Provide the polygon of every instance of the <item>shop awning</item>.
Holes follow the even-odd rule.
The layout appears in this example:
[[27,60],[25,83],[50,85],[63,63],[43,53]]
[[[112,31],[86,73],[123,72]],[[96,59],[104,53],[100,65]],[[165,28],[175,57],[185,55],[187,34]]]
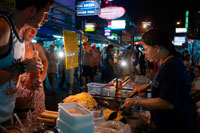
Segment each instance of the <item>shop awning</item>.
[[90,42],[101,43],[105,43],[109,45],[110,44],[116,47],[125,47],[123,46],[118,43],[112,42],[114,41],[109,40],[105,37],[101,35],[94,34],[90,33],[86,33],[84,34],[88,37],[88,41]]

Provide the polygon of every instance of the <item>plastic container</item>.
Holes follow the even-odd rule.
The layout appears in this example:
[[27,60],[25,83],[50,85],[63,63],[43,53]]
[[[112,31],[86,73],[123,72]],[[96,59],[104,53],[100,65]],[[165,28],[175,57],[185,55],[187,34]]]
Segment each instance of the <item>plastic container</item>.
[[103,114],[100,118],[100,113],[102,112],[98,111],[92,111],[93,115],[93,119],[95,123],[100,122],[104,122],[105,120],[105,113],[103,113]]
[[88,93],[93,94],[101,95],[102,93],[102,87],[103,89],[106,85],[106,84],[91,82],[93,83],[89,83],[87,84],[88,92]]
[[127,90],[122,90],[121,95],[122,98],[128,98],[131,94],[133,91]]
[[137,84],[141,85],[150,83],[152,81],[150,79],[144,76],[138,76],[138,74],[135,78],[135,81],[133,81]]
[[94,123],[88,123],[78,126],[74,128],[75,127],[72,127],[63,121],[59,118],[58,118],[56,122],[56,124],[59,130],[61,130],[58,132],[63,133],[93,133],[94,131]]
[[[70,126],[70,127],[75,128],[81,125],[88,123],[92,123],[93,121],[93,116],[92,112],[87,109],[81,105],[77,103],[59,103],[58,118],[63,121]],[[73,111],[73,112],[70,111],[74,110]]]
[[102,90],[102,95],[105,96],[115,97],[116,89],[115,87],[104,87]]

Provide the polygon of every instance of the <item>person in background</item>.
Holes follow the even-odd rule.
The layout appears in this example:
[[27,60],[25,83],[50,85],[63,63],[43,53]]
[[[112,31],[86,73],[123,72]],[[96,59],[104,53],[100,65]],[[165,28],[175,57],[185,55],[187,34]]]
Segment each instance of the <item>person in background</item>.
[[66,59],[65,56],[64,50],[64,46],[61,46],[61,48],[60,52],[64,53],[63,54],[63,56],[60,60],[59,69],[59,75],[61,75],[61,80],[59,84],[59,88],[62,89],[63,89],[64,81],[65,83],[65,78],[66,74],[65,76],[66,70],[65,62],[66,64],[65,59]]
[[200,67],[199,66],[195,66],[194,71],[194,77],[195,77],[192,83],[192,92],[195,93],[200,93]]
[[142,52],[140,52],[140,57],[139,61],[140,69],[140,74],[144,76],[146,75],[146,66],[147,62],[146,61],[145,54]]
[[99,54],[96,47],[94,46],[92,46],[91,53],[91,60],[90,64],[91,62],[92,74],[92,82],[94,82],[96,74],[97,74],[97,71],[100,59]]
[[73,94],[73,90],[74,80],[74,76],[75,68],[70,68],[72,69],[67,69],[66,71],[66,75],[67,83],[69,86],[69,93],[70,95]]
[[[37,43],[41,45],[43,49],[43,51],[46,57],[48,56],[48,50],[43,47],[44,45],[44,41],[40,39],[36,41],[38,42]],[[43,83],[44,89],[46,89],[46,76],[45,79],[44,78]],[[48,60],[47,61],[48,63]],[[44,62],[43,61],[43,63],[44,63]],[[48,68],[48,67],[47,66],[47,68]]]
[[49,12],[50,7],[53,3],[53,0],[16,0],[15,3],[16,4],[14,13],[7,16],[0,16],[0,64],[1,62],[0,69],[0,75],[4,75],[0,77],[0,123],[3,125],[7,123],[11,116],[15,105],[15,101],[18,87],[19,87],[20,75],[26,72],[39,72],[43,67],[40,61],[33,59],[27,59],[23,60],[25,53],[25,45],[23,42],[22,38],[24,30],[28,25],[32,26],[37,29],[46,21],[45,16]]
[[[48,61],[44,53],[43,49],[41,45],[37,43],[35,44],[31,42],[36,35],[37,34],[37,30],[36,29],[32,27],[28,27],[25,31],[24,33],[25,47],[25,59],[29,59],[33,58],[33,52],[34,50],[38,51],[38,59],[42,62],[43,66],[43,68],[40,75],[40,79],[38,79],[38,84],[29,86],[29,84],[26,84],[32,82],[32,78],[31,80],[30,75],[31,74],[25,73],[22,75],[21,86],[18,91],[17,98],[17,99],[22,97],[23,98],[28,98],[31,96],[33,96],[33,110],[32,115],[34,120],[36,120],[39,115],[45,110],[45,97],[43,85],[43,81],[45,80],[47,73],[48,65]],[[29,120],[33,119],[31,117],[30,119],[29,112],[26,116],[27,119]],[[22,104],[21,106],[23,106]]]
[[53,44],[51,45],[50,46],[50,52],[47,57],[49,63],[48,68],[48,72],[47,70],[48,75],[49,83],[50,81],[51,89],[50,94],[53,94],[54,92],[53,90],[55,85],[55,81],[57,70],[58,72],[56,64],[58,60],[55,53],[54,48],[55,48]]
[[137,70],[137,68],[139,61],[139,49],[136,45],[135,56],[134,69],[135,70]]
[[114,79],[115,73],[116,70],[115,70],[113,54],[114,54],[114,49],[113,45],[109,45],[106,50],[106,54],[104,58],[104,66],[103,66],[105,82],[107,83]]
[[106,48],[108,47],[104,47],[101,53],[100,58],[100,63],[101,77],[101,83],[104,83],[105,82],[104,69],[103,71],[104,61],[104,57],[106,52]]
[[186,56],[185,54],[183,61],[186,67],[189,72],[191,71],[191,62],[190,55],[188,53]]
[[[180,54],[176,50],[169,37],[166,33],[158,29],[152,29],[142,35],[142,39],[145,56],[147,57],[149,61],[153,62],[154,61],[160,62],[160,67],[152,83],[151,90],[152,88],[152,98],[146,99],[140,98],[142,99],[130,98],[126,99],[125,103],[122,107],[130,107],[138,105],[152,109],[151,112],[151,117],[156,127],[155,129],[155,133],[195,133],[195,127],[194,118],[192,114],[191,105],[191,83],[188,72],[180,57]],[[135,90],[136,92],[141,90]]]
[[87,88],[88,76],[90,79],[91,82],[92,80],[92,72],[91,68],[90,64],[91,66],[90,60],[91,62],[91,49],[90,42],[88,42],[84,44],[82,55],[83,55],[82,58],[82,68],[83,72],[82,73],[84,85],[84,88]]
[[96,47],[97,54],[98,56],[98,61],[99,59],[98,64],[98,68],[97,72],[101,72],[100,61],[101,63],[101,52],[99,48],[100,47]]

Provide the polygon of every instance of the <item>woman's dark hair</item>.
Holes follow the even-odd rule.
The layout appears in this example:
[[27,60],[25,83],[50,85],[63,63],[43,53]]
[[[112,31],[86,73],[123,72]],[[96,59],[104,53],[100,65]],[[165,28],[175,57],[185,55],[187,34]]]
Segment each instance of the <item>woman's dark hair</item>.
[[107,49],[106,47],[106,52],[109,52],[110,49],[115,47],[112,45],[108,45]]
[[168,49],[171,53],[173,55],[182,57],[180,56],[182,55],[178,52],[176,50],[174,46],[171,41],[169,36],[165,31],[157,29],[152,29],[144,33],[142,37],[142,41],[146,44],[150,46],[156,46],[154,45],[162,46],[166,49]]
[[39,11],[43,8],[45,8],[45,7],[49,2],[49,4],[53,4],[54,2],[54,0],[16,0],[15,4],[16,3],[15,9],[16,8],[18,10],[23,10],[30,6],[34,6],[38,9],[36,10]]

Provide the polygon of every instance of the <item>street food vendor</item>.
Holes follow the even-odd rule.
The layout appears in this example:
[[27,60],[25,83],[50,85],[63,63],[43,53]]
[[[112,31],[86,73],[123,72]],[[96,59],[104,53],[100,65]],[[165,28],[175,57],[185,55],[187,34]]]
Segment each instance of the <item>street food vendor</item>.
[[190,106],[191,98],[190,94],[191,92],[191,84],[187,70],[182,61],[179,57],[179,53],[177,52],[168,35],[164,32],[158,29],[152,29],[147,32],[143,34],[142,38],[144,51],[143,51],[150,62],[160,62],[160,67],[152,82],[152,98],[148,99],[142,99],[130,98],[126,99],[125,103],[122,107],[129,107],[133,106],[138,105],[152,109],[151,111],[152,119],[156,127],[155,130],[156,133],[194,133],[195,129],[195,125]]

